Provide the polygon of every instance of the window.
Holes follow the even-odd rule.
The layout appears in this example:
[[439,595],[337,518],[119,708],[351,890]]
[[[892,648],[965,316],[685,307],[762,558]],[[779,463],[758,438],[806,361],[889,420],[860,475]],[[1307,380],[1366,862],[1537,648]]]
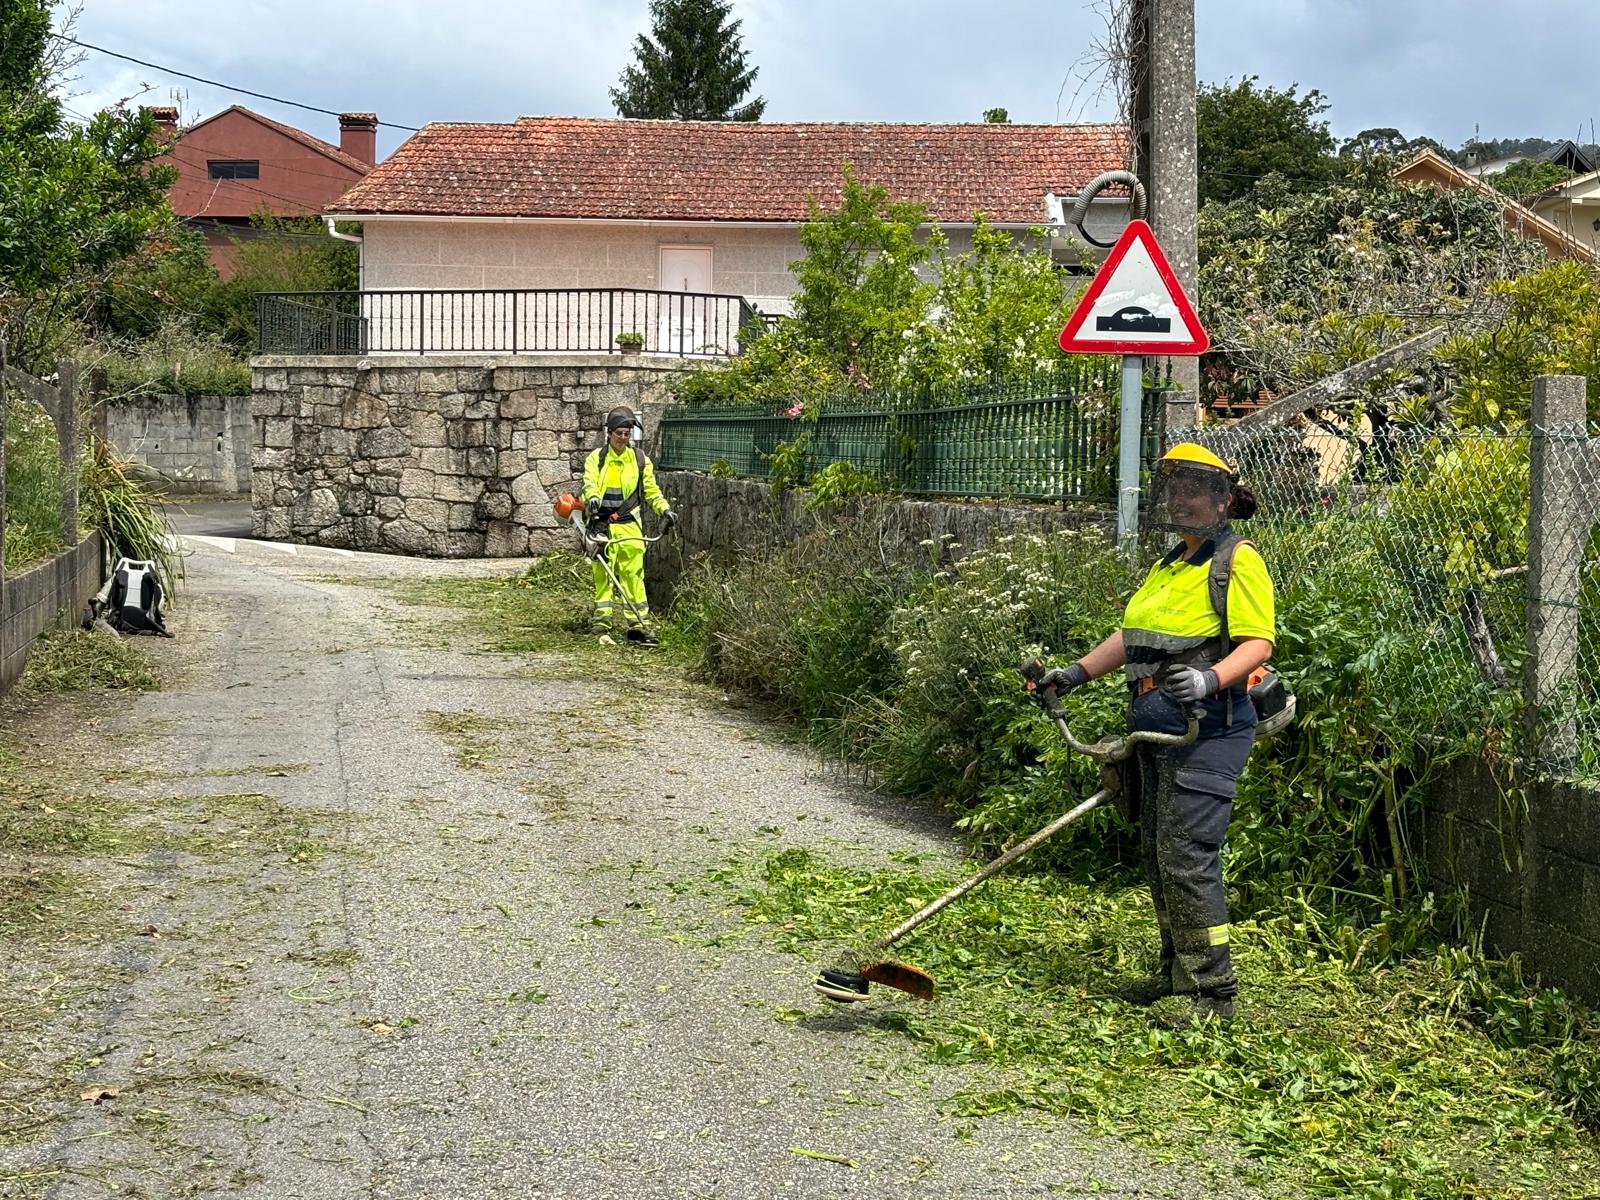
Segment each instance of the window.
[[209,177],[213,179],[259,179],[259,160],[208,160]]

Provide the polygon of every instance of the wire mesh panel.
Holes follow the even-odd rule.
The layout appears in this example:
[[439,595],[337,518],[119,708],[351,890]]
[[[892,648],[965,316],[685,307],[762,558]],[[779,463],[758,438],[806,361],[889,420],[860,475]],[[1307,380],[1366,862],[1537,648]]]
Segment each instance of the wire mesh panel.
[[[1530,436],[1527,430],[1387,427],[1353,436],[1297,427],[1247,435],[1223,427],[1199,437],[1231,463],[1258,495],[1257,516],[1240,528],[1260,545],[1278,590],[1303,605],[1300,622],[1362,619],[1366,652],[1361,667],[1372,672],[1372,684],[1412,710],[1480,729],[1489,708],[1517,699],[1526,649]],[[1291,635],[1304,641],[1308,630],[1297,627]],[[1600,723],[1589,736],[1600,747]],[[1315,644],[1303,644],[1301,653],[1315,654]]]

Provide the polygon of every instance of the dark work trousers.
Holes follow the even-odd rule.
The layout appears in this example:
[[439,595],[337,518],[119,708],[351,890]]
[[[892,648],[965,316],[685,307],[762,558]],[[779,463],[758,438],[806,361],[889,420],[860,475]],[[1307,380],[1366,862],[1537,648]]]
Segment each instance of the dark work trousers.
[[[1229,948],[1229,927],[1220,858],[1239,778],[1254,740],[1254,719],[1227,727],[1208,720],[1202,724],[1202,736],[1191,746],[1165,750],[1140,748],[1141,856],[1160,928],[1162,972],[1170,976],[1175,994],[1202,992],[1231,998],[1238,991]],[[1245,699],[1248,717],[1255,714]]]

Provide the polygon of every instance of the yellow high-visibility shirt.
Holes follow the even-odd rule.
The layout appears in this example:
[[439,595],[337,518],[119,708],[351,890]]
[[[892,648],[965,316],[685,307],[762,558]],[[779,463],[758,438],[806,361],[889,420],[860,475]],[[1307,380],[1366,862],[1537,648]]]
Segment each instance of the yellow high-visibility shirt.
[[[1212,605],[1209,590],[1211,554],[1205,545],[1191,562],[1181,558],[1181,545],[1152,566],[1143,584],[1130,599],[1124,614],[1125,640],[1155,647],[1181,648],[1221,634],[1221,618]],[[1256,547],[1243,543],[1235,549],[1227,599],[1230,640],[1238,641],[1250,638],[1276,639],[1274,588],[1265,564]]]
[[651,459],[641,454],[637,455],[631,444],[619,454],[606,445],[591,452],[585,460],[582,500],[599,499],[603,508],[614,509],[619,507],[632,495],[639,480],[639,460],[643,461],[643,503],[659,514],[669,510],[670,504],[657,484]]

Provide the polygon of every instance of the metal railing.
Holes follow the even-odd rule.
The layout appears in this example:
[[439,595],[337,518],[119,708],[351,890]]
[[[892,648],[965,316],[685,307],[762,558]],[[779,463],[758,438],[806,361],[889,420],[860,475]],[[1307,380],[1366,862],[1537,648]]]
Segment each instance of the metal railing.
[[257,353],[277,355],[334,355],[463,353],[625,353],[617,337],[633,333],[636,353],[691,358],[732,357],[764,328],[763,318],[742,296],[615,288],[605,289],[424,290],[257,293]]
[[[723,472],[744,477],[771,478],[780,447],[799,445],[800,484],[834,462],[847,462],[900,494],[1108,503],[1115,500],[1118,450],[1118,411],[1115,403],[1099,396],[1056,395],[906,410],[825,411],[812,422],[762,410],[669,411],[661,421],[660,465],[665,469]],[[1147,465],[1159,454],[1155,418],[1160,406],[1146,399],[1142,454]]]

